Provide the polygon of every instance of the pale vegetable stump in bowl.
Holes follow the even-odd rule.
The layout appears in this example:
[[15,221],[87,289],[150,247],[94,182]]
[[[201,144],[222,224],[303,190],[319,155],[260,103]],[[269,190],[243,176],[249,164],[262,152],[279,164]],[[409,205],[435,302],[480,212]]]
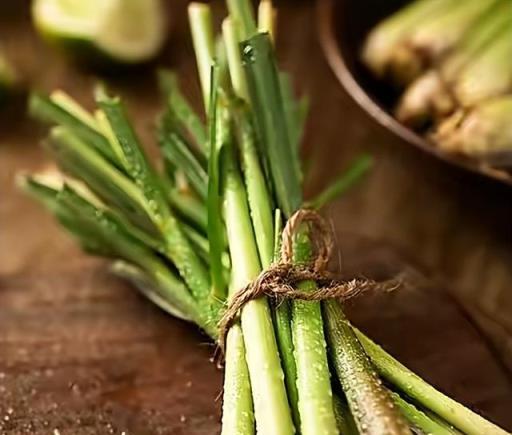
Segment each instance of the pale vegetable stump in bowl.
[[474,1],[470,0],[366,0],[357,2],[348,0],[326,0],[319,2],[318,13],[321,41],[329,63],[339,81],[356,102],[378,123],[405,142],[446,162],[512,185],[510,170],[512,160],[512,134],[508,114],[512,112],[512,70],[507,63],[512,63],[512,3],[505,0]]

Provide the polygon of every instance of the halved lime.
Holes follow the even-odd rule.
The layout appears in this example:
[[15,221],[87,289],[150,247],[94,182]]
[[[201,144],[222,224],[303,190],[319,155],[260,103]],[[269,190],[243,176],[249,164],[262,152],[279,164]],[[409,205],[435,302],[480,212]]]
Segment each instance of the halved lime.
[[34,24],[43,37],[63,49],[74,58],[97,61],[111,60],[121,63],[135,64],[147,61],[154,57],[161,48],[166,36],[166,23],[164,9],[161,0],[34,0],[32,11]]

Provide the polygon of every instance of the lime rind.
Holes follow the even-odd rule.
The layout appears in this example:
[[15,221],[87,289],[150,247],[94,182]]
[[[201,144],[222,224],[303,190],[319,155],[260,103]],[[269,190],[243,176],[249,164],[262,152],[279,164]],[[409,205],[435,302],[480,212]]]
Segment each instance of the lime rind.
[[131,64],[148,61],[156,55],[162,46],[166,35],[166,23],[162,0],[36,0],[33,4],[32,14],[35,25],[44,38],[68,52],[72,57],[90,60],[99,59]]

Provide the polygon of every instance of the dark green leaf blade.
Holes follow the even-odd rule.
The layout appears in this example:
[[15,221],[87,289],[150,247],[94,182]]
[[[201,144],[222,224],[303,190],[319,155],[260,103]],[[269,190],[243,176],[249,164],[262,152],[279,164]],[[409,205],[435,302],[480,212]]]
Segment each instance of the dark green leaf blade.
[[364,154],[355,159],[348,169],[332,182],[328,187],[315,197],[309,201],[306,202],[306,207],[315,209],[319,209],[328,204],[337,197],[340,196],[353,186],[366,174],[373,164],[372,156]]
[[209,252],[210,262],[209,260],[212,283],[212,293],[215,298],[221,301],[225,300],[227,296],[227,286],[222,271],[222,254],[224,250],[224,229],[221,216],[220,168],[220,156],[222,149],[229,137],[229,119],[225,109],[220,105],[218,84],[219,76],[218,68],[214,65],[211,72],[210,112],[209,116],[210,136],[209,140],[210,144],[208,176],[208,185],[207,212],[208,220],[207,231],[210,248]]
[[29,113],[34,117],[45,122],[65,126],[75,133],[81,139],[94,148],[104,157],[114,165],[119,166],[119,163],[107,140],[99,131],[94,129],[54,102],[47,96],[36,93],[31,93],[29,100]]
[[273,48],[268,34],[258,34],[246,41],[242,42],[242,51],[244,67],[247,77],[249,91],[265,159],[272,175],[273,185],[279,207],[288,218],[302,205],[302,195],[296,151],[293,150],[287,127],[286,117]]
[[194,110],[181,92],[178,82],[177,74],[172,71],[164,70],[160,70],[158,74],[159,83],[166,99],[166,111],[176,120],[180,127],[186,130],[198,147],[199,150],[206,154],[208,147],[208,134],[206,129],[198,114]]

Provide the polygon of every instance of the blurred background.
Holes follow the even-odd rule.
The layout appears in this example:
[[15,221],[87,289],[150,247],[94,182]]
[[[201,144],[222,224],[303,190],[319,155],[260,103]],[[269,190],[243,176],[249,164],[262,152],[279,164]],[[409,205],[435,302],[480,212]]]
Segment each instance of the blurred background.
[[[75,384],[60,386],[78,395],[95,390],[110,376],[115,378],[117,389],[100,393],[110,399],[123,395],[125,402],[157,401],[168,392],[171,373],[182,378],[175,393],[175,408],[149,417],[124,414],[114,407],[94,412],[94,393],[87,413],[76,412],[71,418],[101,420],[106,433],[110,419],[138,428],[134,433],[180,433],[161,430],[170,412],[177,420],[190,418],[185,397],[192,386],[204,412],[196,433],[209,433],[211,420],[215,418],[217,386],[208,380],[218,377],[212,364],[198,367],[197,357],[187,356],[187,349],[207,359],[212,347],[196,344],[197,339],[186,325],[168,321],[167,317],[128,290],[127,286],[109,275],[103,261],[85,256],[44,210],[17,190],[14,178],[19,171],[39,170],[50,163],[40,145],[43,129],[26,115],[26,94],[30,88],[48,92],[60,87],[87,107],[92,105],[91,89],[99,77],[124,98],[141,137],[150,150],[155,150],[153,127],[160,105],[154,71],[157,66],[171,67],[179,73],[183,88],[198,110],[202,106],[186,18],[186,1],[164,1],[168,32],[163,45],[155,59],[138,66],[104,69],[70,60],[39,36],[32,23],[29,0],[0,3],[0,46],[16,77],[15,88],[0,110],[0,389],[0,396],[8,394],[15,407],[27,407],[34,387],[51,390],[54,373],[48,367],[59,366],[62,374],[72,369]],[[455,297],[475,325],[484,333],[496,360],[508,378],[512,369],[512,236],[510,221],[512,214],[511,187],[482,175],[475,174],[425,153],[382,125],[357,104],[332,71],[323,51],[326,44],[342,51],[347,41],[342,40],[347,21],[345,3],[360,4],[364,1],[276,1],[279,12],[277,50],[282,68],[292,74],[298,91],[307,93],[312,101],[303,152],[310,168],[306,184],[309,195],[319,191],[363,150],[375,156],[375,164],[368,176],[327,210],[338,237],[341,271],[372,256],[377,247],[385,246],[385,255],[419,271],[431,285]],[[53,400],[41,400],[35,406],[42,419],[26,418],[9,433],[52,433],[31,429],[31,424],[41,428],[59,412]],[[132,363],[152,377],[141,394],[134,386],[145,383],[143,375],[132,381]],[[184,347],[178,358],[164,343],[169,340]],[[17,409],[6,409],[4,425],[16,419]],[[99,360],[116,361],[110,369],[95,367]],[[24,370],[22,381],[9,378],[11,374]],[[100,433],[86,428],[72,433]],[[219,12],[224,8],[221,1],[213,3]],[[171,359],[172,370],[162,363]],[[86,361],[78,356],[86,350]],[[353,248],[356,237],[359,249]]]

